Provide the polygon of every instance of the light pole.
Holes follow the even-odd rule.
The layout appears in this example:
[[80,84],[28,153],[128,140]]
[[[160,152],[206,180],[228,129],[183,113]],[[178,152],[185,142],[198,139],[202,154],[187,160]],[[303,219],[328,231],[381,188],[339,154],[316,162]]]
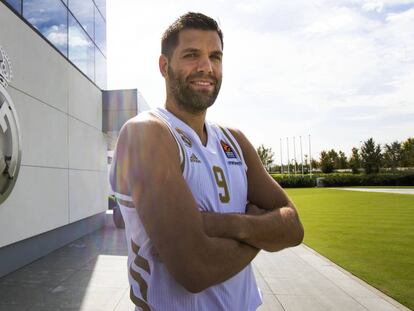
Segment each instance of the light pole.
[[284,172],[283,166],[282,153],[282,138],[280,138],[280,156],[281,170],[281,174],[285,173]]
[[297,170],[297,163],[296,154],[296,150],[295,137],[293,137],[293,141],[294,153],[294,170],[296,176]]
[[309,133],[309,163],[310,171],[309,169],[310,173],[310,177],[312,177],[312,165],[311,160],[312,162],[311,147],[311,136]]
[[303,163],[303,159],[302,144],[302,140],[300,135],[299,139],[300,137],[300,143],[301,159],[301,170],[303,176],[304,173]]
[[289,149],[289,140],[287,136],[286,140],[287,144],[287,154],[288,164],[287,162],[288,168],[288,175],[290,175],[290,164]]

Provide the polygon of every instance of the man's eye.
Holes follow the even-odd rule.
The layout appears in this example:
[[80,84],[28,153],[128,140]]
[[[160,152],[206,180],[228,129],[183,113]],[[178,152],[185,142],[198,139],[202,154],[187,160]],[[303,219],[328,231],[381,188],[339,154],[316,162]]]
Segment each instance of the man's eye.
[[222,60],[222,57],[219,55],[212,55],[211,58],[215,60],[220,61]]
[[197,55],[194,53],[188,53],[190,54],[185,54],[184,57],[187,58],[195,58]]

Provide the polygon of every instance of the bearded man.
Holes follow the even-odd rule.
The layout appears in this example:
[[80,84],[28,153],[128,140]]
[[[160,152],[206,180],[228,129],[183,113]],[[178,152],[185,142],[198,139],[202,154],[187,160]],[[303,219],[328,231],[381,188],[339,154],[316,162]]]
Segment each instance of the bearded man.
[[125,222],[129,254],[128,258],[129,280],[131,285],[130,296],[137,310],[186,310],[203,311],[220,310],[249,311],[256,310],[261,303],[261,298],[250,263],[260,250],[275,251],[300,244],[303,238],[303,229],[294,205],[283,190],[266,172],[253,146],[239,130],[225,128],[206,120],[206,111],[216,101],[222,81],[223,39],[222,31],[214,20],[200,13],[186,13],[166,30],[162,39],[162,53],[159,59],[159,69],[165,79],[166,91],[165,108],[160,108],[141,114],[127,122],[121,130],[114,156],[111,172],[111,184],[119,203]]

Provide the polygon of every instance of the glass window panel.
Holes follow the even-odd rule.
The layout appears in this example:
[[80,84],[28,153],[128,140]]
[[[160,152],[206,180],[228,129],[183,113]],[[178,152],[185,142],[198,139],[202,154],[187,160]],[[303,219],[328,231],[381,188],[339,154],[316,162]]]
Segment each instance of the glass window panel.
[[21,14],[21,0],[6,0],[7,3],[12,7],[19,13]]
[[69,16],[69,59],[84,73],[94,82],[94,46],[92,42],[82,28],[70,13]]
[[106,21],[106,0],[95,0],[95,3],[100,12]]
[[95,42],[98,47],[105,56],[106,54],[106,23],[102,17],[97,10],[96,8],[95,17]]
[[94,41],[94,5],[92,0],[69,0],[69,8],[74,16]]
[[60,0],[25,0],[23,3],[23,17],[39,31],[59,50],[67,57],[67,9]]
[[106,89],[107,81],[107,75],[106,60],[105,58],[98,49],[95,49],[95,55],[96,67],[95,65],[96,70],[95,79],[95,83],[102,89]]

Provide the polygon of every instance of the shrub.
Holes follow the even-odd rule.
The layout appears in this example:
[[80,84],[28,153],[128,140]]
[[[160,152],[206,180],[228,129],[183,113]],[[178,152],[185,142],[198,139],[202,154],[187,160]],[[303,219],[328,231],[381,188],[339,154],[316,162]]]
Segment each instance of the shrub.
[[302,175],[292,175],[288,176],[280,174],[272,174],[272,177],[284,188],[295,188],[314,187],[316,184],[316,178],[312,176],[311,178],[309,175],[300,176]]
[[316,187],[316,178],[320,177],[324,177],[323,183],[325,187],[361,186],[414,186],[414,172],[406,172],[404,173],[387,173],[367,175],[363,174],[355,175],[357,174],[312,174],[312,178],[308,175],[300,176],[290,175],[290,176],[278,174],[272,174],[272,177],[284,188],[291,188],[312,187]]

